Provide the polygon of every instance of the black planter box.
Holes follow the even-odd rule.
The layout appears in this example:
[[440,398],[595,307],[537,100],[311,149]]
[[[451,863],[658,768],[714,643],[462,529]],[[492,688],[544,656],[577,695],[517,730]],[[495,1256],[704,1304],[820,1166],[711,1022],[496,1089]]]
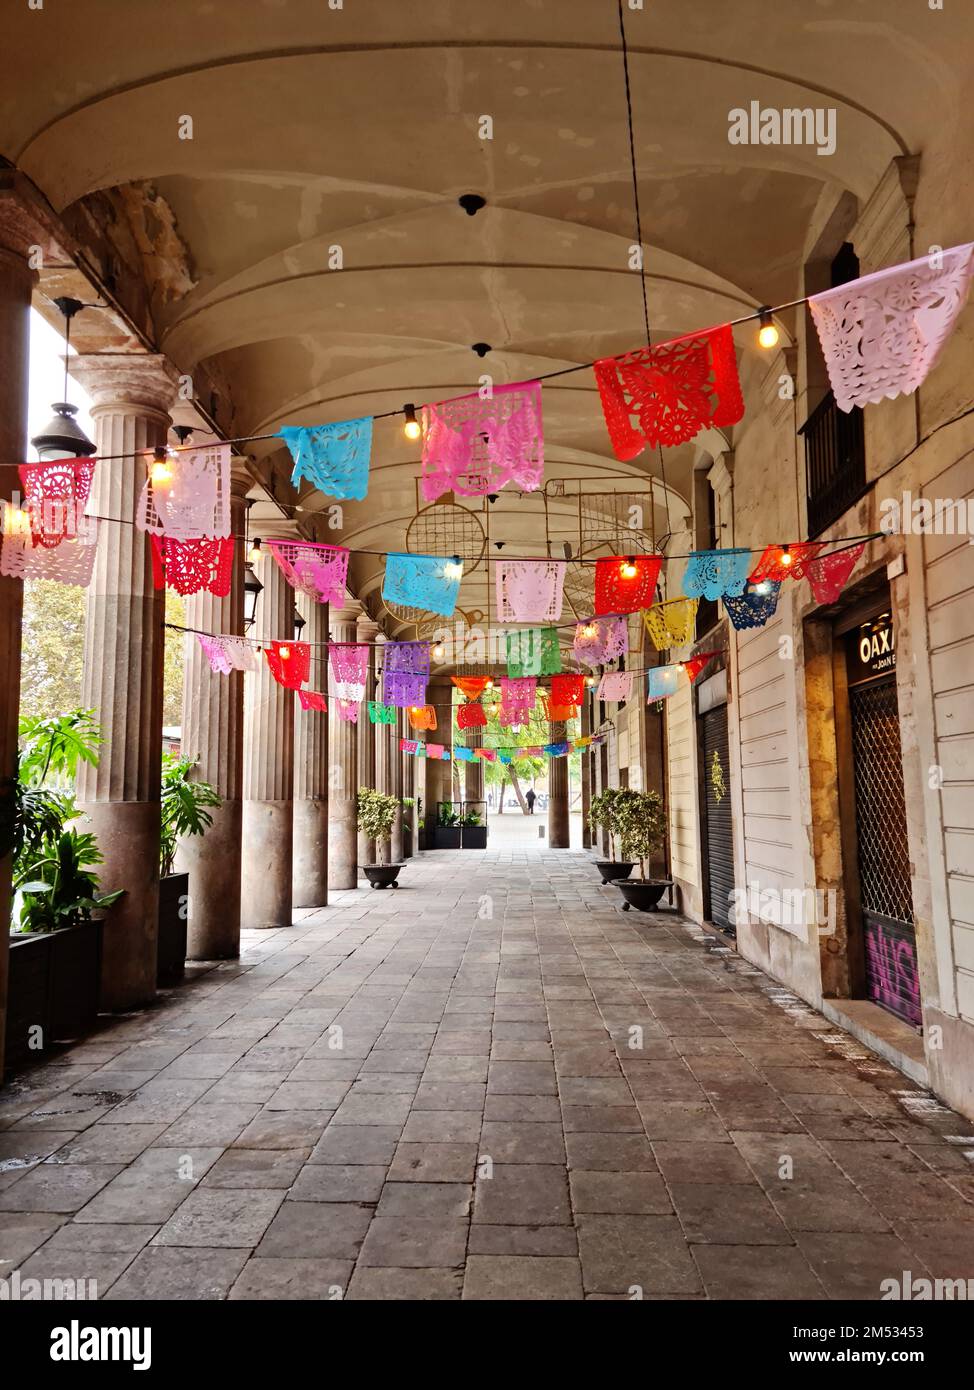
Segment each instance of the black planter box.
[[424,829],[420,829],[417,834],[418,850],[421,852],[425,851],[429,848],[427,831]]
[[462,826],[461,831],[461,848],[472,849],[485,849],[487,845],[487,825],[479,826]]
[[432,833],[433,837],[432,848],[437,849],[459,849],[461,845],[461,830],[459,826],[451,827],[435,826]]
[[183,979],[187,949],[187,930],[189,874],[174,874],[161,877],[159,891],[159,912],[157,954],[157,987],[168,987],[178,984]]
[[102,923],[94,922],[50,933],[14,934],[10,941],[8,1001],[5,1037],[6,1069],[13,1070],[45,1056],[55,1041],[70,1041],[92,1030],[97,1018],[102,936]]
[[404,860],[413,856],[413,832],[410,826],[404,824],[402,833],[403,845],[403,854]]

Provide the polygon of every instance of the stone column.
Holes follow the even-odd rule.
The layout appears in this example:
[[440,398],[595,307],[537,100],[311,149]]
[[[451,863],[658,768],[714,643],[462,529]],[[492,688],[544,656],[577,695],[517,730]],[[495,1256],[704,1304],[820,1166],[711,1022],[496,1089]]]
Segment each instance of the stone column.
[[[105,860],[97,870],[102,892],[123,888],[126,895],[110,910],[104,927],[100,1008],[125,1011],[152,1000],[156,987],[160,853],[160,792],[165,593],[154,589],[148,537],[133,525],[102,523],[91,584],[87,590],[82,705],[94,710],[102,732],[98,767],[83,764],[78,775],[78,802]],[[135,453],[166,442],[178,375],[162,355],[95,354],[72,359],[71,372],[92,398],[98,456],[114,456],[96,468],[89,510],[102,517],[133,518],[147,473],[147,456]]]
[[[471,802],[484,800],[484,764],[482,759],[475,758],[464,764],[464,799]],[[468,729],[465,734],[466,747],[472,749],[483,747],[483,731],[481,727]]]
[[412,808],[403,810],[403,858],[410,858],[416,851],[416,759],[398,751],[398,743],[401,738],[409,738],[408,721],[404,710],[399,712],[396,728],[396,747],[402,772],[403,786],[403,798],[414,800]]
[[[278,684],[262,654],[259,671],[248,675],[245,684],[244,759],[243,797],[242,926],[246,929],[263,929],[292,925],[292,883],[294,769],[294,692]],[[263,588],[258,598],[252,636],[261,644],[273,639],[294,640],[294,593],[278,565],[268,554],[261,560],[259,578]]]
[[[377,789],[376,772],[376,746],[382,735],[383,726],[370,724],[364,703],[359,715],[361,727],[357,741],[357,774],[356,791],[361,786]],[[366,700],[377,700],[381,698],[381,686],[377,690],[376,679],[378,650],[375,645],[370,645],[366,696]],[[356,625],[358,641],[375,644],[380,631],[378,626],[365,614],[361,614]],[[375,863],[376,858],[376,843],[359,831],[357,839],[358,849],[358,865]]]
[[[355,888],[357,884],[357,822],[358,752],[359,730],[356,724],[341,719],[333,707],[329,719],[328,883],[332,891]],[[337,642],[357,642],[356,620],[360,610],[348,608],[332,611],[330,619],[331,639]],[[363,738],[369,735],[368,716],[360,710],[359,717],[366,720],[362,733]]]
[[[6,227],[0,245],[0,496],[5,502],[21,492],[15,461],[26,459],[30,301],[34,274],[29,268],[27,256],[29,234],[15,244]],[[0,775],[0,1074],[2,1078],[10,939],[6,927],[10,915],[12,858],[9,852],[7,831],[12,815],[17,759],[23,582],[0,575]]]
[[[583,749],[580,756],[581,774],[582,844],[584,849],[592,849],[592,833],[588,818],[591,804],[592,788],[593,754],[590,746]],[[591,734],[591,704],[587,690],[582,697],[580,730],[582,738]]]
[[[317,907],[327,905],[328,873],[328,756],[330,711],[303,710],[295,698],[294,821],[293,893],[294,907]],[[329,624],[329,606],[299,594],[297,604],[305,623],[300,639],[311,644],[311,672],[308,688],[327,695],[327,647]]]
[[[452,761],[426,760],[426,823],[428,831],[436,822],[438,803],[453,800],[453,774]],[[427,741],[438,743],[452,752],[452,721],[451,717],[452,683],[447,679],[435,679],[428,687],[428,702],[436,707],[437,729],[426,734]]]
[[[549,761],[548,843],[550,848],[566,849],[570,847],[569,790],[569,763],[567,757],[551,757]],[[551,743],[563,743],[567,737],[567,725],[563,722],[549,724]]]
[[[227,676],[213,672],[195,634],[186,634],[181,747],[184,755],[199,759],[195,777],[211,784],[223,799],[221,806],[212,810],[213,823],[203,836],[185,838],[178,846],[176,871],[189,873],[188,959],[198,960],[231,959],[239,956],[241,899],[244,674],[236,670]],[[238,636],[243,634],[244,606],[244,547],[241,540],[235,545],[232,584],[229,596],[221,598],[205,592],[185,598],[186,626],[206,632]],[[233,476],[231,484],[231,533],[242,538],[245,530],[246,496],[251,480],[245,476]]]
[[391,831],[390,857],[392,863],[401,863],[404,857],[403,812],[402,801],[404,794],[404,756],[400,751],[398,745],[398,725],[389,725],[387,729],[389,737],[389,755],[391,767],[391,781],[390,794],[397,798],[398,807]]

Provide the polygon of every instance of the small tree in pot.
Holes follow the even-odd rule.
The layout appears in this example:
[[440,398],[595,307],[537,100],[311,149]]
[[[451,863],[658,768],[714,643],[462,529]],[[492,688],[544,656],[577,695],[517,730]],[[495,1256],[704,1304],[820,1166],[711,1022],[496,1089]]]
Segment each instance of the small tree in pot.
[[625,858],[625,849],[622,860],[616,859],[616,839],[619,829],[617,819],[616,808],[619,797],[624,794],[624,789],[616,788],[606,788],[592,799],[589,811],[589,824],[594,829],[602,828],[606,831],[609,842],[610,860],[596,860],[596,866],[601,876],[603,885],[609,882],[627,877],[634,866],[634,861]]
[[396,797],[386,795],[366,786],[358,789],[358,825],[365,838],[375,841],[378,863],[361,866],[373,888],[398,887],[397,877],[402,865],[381,861],[390,858],[389,849],[393,824],[401,804]]
[[157,986],[171,986],[183,979],[187,949],[189,874],[175,872],[175,862],[179,840],[204,834],[212,824],[210,809],[222,805],[222,798],[208,782],[190,779],[197,760],[163,753],[161,789],[160,891],[157,948]]
[[647,869],[652,855],[660,850],[665,840],[666,816],[661,797],[654,791],[643,793],[623,788],[614,802],[614,814],[623,854],[639,861],[640,877],[617,884],[625,897],[624,911],[633,906],[644,912],[656,907],[670,881],[647,878]]

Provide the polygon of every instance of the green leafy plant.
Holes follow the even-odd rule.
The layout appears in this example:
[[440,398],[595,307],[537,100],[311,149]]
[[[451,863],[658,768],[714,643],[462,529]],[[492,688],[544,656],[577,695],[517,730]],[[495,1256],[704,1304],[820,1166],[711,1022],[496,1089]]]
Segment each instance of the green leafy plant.
[[464,827],[472,828],[481,826],[483,823],[483,818],[479,812],[471,810],[465,812],[462,816],[460,824]]
[[606,788],[592,798],[588,817],[590,826],[594,829],[602,828],[608,833],[610,857],[614,863],[616,859],[616,837],[619,829],[616,816],[616,802],[623,789],[617,788]]
[[374,789],[361,786],[358,791],[358,821],[359,829],[366,838],[376,843],[377,862],[383,862],[383,855],[388,852],[393,824],[400,807],[399,798],[381,793]]
[[646,879],[647,860],[663,846],[666,830],[666,816],[661,797],[654,791],[644,793],[629,789],[619,789],[613,803],[613,813],[624,859],[638,860],[640,867],[640,879]]
[[94,835],[66,829],[56,836],[46,840],[44,852],[24,865],[15,876],[15,914],[21,932],[48,932],[89,922],[95,909],[108,907],[122,896],[122,890],[107,894],[98,894],[99,881],[89,868],[103,862]]
[[437,816],[437,826],[440,828],[454,828],[461,824],[461,818],[460,813],[454,810],[451,803],[440,803],[438,807]]
[[101,731],[92,710],[77,709],[67,713],[48,718],[21,717],[19,724],[21,747],[18,776],[25,785],[35,787],[52,784],[62,789],[73,788],[79,766],[82,762],[92,766],[98,765],[98,748],[102,741]]
[[179,838],[201,835],[213,824],[210,808],[220,807],[223,799],[208,782],[191,780],[190,774],[196,765],[197,759],[164,754],[161,789],[161,876],[172,875]]

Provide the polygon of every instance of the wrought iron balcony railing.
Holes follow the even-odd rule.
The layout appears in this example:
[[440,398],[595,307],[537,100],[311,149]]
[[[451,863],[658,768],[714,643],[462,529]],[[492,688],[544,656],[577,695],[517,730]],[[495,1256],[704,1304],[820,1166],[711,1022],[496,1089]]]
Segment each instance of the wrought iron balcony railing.
[[810,537],[818,535],[842,515],[844,511],[862,496],[866,489],[863,413],[857,406],[847,413],[838,409],[831,390],[813,411],[799,431],[805,440],[808,531]]

